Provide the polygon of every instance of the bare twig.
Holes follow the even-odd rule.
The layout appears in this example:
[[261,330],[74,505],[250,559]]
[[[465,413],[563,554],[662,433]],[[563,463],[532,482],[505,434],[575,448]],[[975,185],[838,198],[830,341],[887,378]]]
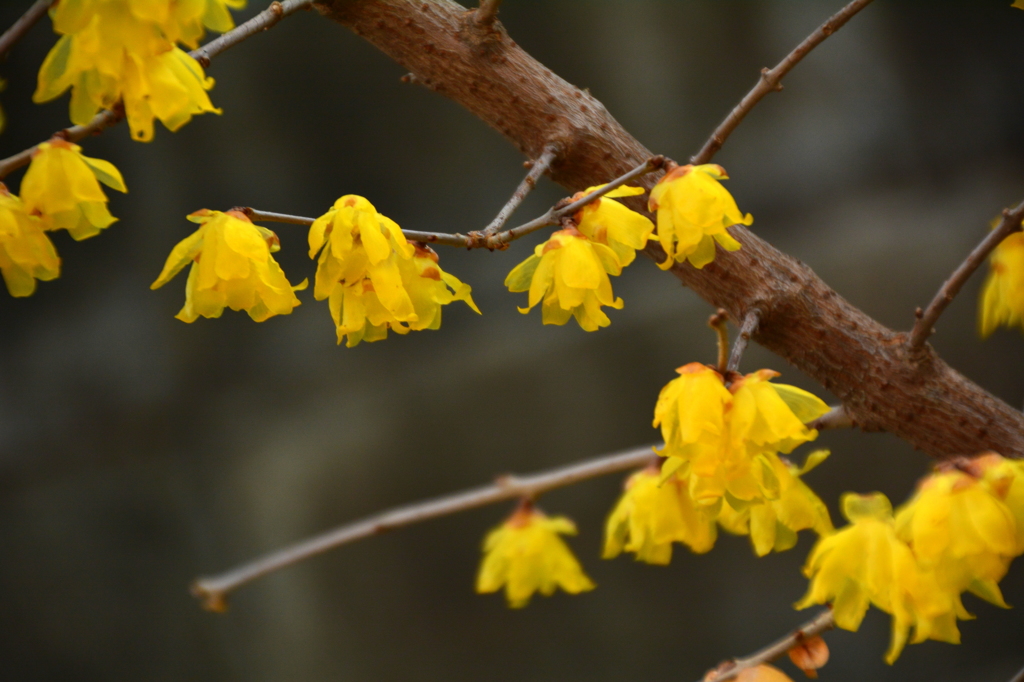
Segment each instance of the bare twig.
[[853,0],[812,33],[778,64],[772,69],[763,69],[758,82],[729,114],[715,130],[699,152],[691,158],[691,164],[707,164],[723,145],[726,140],[754,106],[768,93],[782,89],[781,79],[813,49],[840,28],[859,11],[869,4],[872,0]]
[[920,348],[934,331],[933,327],[944,310],[952,301],[964,284],[995,248],[1010,234],[1021,230],[1021,224],[1024,217],[1024,201],[1012,209],[1003,209],[1001,222],[988,234],[944,283],[924,312],[916,311],[917,320],[909,336],[908,343],[911,350]]
[[1014,677],[1010,682],[1024,682],[1024,668],[1022,668]]
[[751,336],[756,332],[760,322],[761,313],[757,308],[753,308],[746,314],[741,325],[739,334],[732,349],[732,353],[728,360],[727,370],[731,372],[737,372],[743,355],[749,343]]
[[23,15],[0,36],[0,60],[4,59],[15,44],[23,38],[28,32],[46,13],[55,0],[36,0]]
[[[285,17],[312,4],[313,0],[285,0],[281,2],[275,0],[269,7],[247,21],[190,53],[204,68],[208,67],[212,58],[222,52],[257,33],[268,29]],[[121,121],[124,117],[124,110],[119,102],[111,109],[100,112],[87,125],[77,125],[58,132],[54,135],[75,143],[91,135],[97,134]],[[34,146],[0,161],[0,180],[11,172],[28,164],[37,147]]]
[[502,0],[481,0],[479,6],[475,11],[474,16],[475,23],[479,26],[488,26],[494,23],[497,16]]
[[842,405],[831,407],[831,410],[817,419],[807,424],[808,427],[819,431],[824,430],[842,428],[849,428],[856,425],[846,410]]
[[726,310],[720,308],[708,318],[708,326],[717,333],[717,369],[720,374],[725,375],[727,371],[729,353],[728,314]]
[[540,177],[545,173],[557,157],[557,145],[548,145],[539,158],[531,163],[530,170],[508,201],[495,218],[482,232],[489,236],[502,229],[512,214],[519,206],[535,186]]
[[821,634],[835,627],[835,622],[830,609],[820,613],[814,618],[779,640],[747,657],[733,660],[722,664],[706,673],[702,682],[725,682],[733,679],[745,670],[766,663],[773,661],[781,657],[804,640]]
[[505,500],[524,497],[532,498],[547,491],[597,477],[643,466],[658,458],[650,445],[573,464],[544,472],[521,477],[510,475],[499,477],[493,484],[386,511],[323,533],[215,576],[199,578],[192,584],[192,593],[202,601],[205,608],[214,611],[223,611],[226,607],[226,596],[235,589],[258,578],[345,544],[398,528]]

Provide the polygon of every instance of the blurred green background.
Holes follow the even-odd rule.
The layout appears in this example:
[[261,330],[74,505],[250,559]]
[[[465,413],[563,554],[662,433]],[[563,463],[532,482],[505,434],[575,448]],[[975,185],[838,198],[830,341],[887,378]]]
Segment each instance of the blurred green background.
[[[225,113],[199,117],[175,135],[160,127],[152,144],[133,143],[124,124],[83,146],[122,169],[131,193],[110,198],[120,222],[86,243],[55,234],[64,274],[27,299],[0,298],[0,678],[14,680],[694,680],[721,660],[756,649],[809,617],[790,608],[806,588],[799,569],[814,538],[785,553],[757,560],[743,538],[724,537],[708,556],[679,551],[669,568],[598,559],[603,523],[623,480],[616,475],[548,494],[541,506],[576,519],[581,534],[570,542],[599,589],[582,596],[539,598],[518,612],[472,590],[482,537],[512,505],[485,508],[363,541],[274,575],[238,592],[224,616],[203,612],[186,591],[190,581],[374,510],[479,484],[505,471],[529,472],[656,440],[650,421],[656,395],[678,365],[715,357],[707,305],[642,257],[613,283],[627,304],[601,332],[547,327],[501,284],[536,241],[523,240],[504,253],[441,250],[442,266],[473,285],[483,318],[456,303],[445,310],[443,328],[349,349],[337,347],[327,307],[305,292],[295,313],[256,325],[240,312],[188,325],[173,319],[183,300],[184,275],[157,292],[148,290],[171,247],[194,228],[183,217],[196,209],[245,206],[317,216],[343,193],[363,194],[406,229],[464,231],[485,226],[521,179],[523,160],[506,141],[454,104],[422,87],[399,83],[403,70],[347,30],[311,12],[302,12],[215,59],[213,100]],[[717,158],[733,176],[728,185],[760,235],[809,264],[840,293],[884,323],[901,329],[985,231],[991,218],[1024,194],[1024,12],[999,1],[909,2],[878,0],[808,58],[741,126]],[[841,4],[833,1],[506,0],[500,16],[515,40],[568,81],[589,89],[649,149],[686,159],[758,77]],[[962,647],[930,642],[908,648],[894,668],[883,664],[889,619],[873,610],[858,633],[829,634],[832,657],[821,678],[831,680],[1006,681],[1024,662],[1024,615],[965,598],[979,620],[962,623]],[[841,492],[880,490],[901,501],[930,460],[891,436],[850,431],[822,434],[835,455],[807,478],[834,512]],[[933,342],[952,365],[1015,406],[1024,402],[1024,337],[1004,329],[982,344],[973,330],[979,275],[943,316]],[[0,156],[20,150],[67,124],[67,98],[40,107],[30,103],[37,68],[56,37],[46,22],[37,26],[0,69],[10,84],[0,98],[10,122],[0,139]],[[280,261],[293,282],[313,274],[302,228],[279,224]],[[743,369],[778,368],[787,381],[829,396],[780,359],[753,347]],[[531,218],[565,194],[544,181],[513,220]],[[1024,571],[1018,564],[1002,584],[1009,603],[1024,605]],[[0,2],[0,24],[9,25],[29,2]]]

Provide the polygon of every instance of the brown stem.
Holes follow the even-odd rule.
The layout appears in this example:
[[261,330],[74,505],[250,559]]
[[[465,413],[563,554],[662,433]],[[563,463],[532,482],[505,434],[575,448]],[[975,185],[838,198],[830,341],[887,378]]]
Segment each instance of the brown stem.
[[840,28],[858,12],[871,2],[871,0],[854,0],[834,15],[811,34],[778,64],[772,69],[763,69],[759,81],[722,122],[705,143],[701,150],[691,158],[691,164],[707,164],[721,148],[726,140],[749,112],[764,96],[773,91],[782,90],[781,79],[813,49]]
[[644,466],[657,457],[650,445],[573,464],[555,469],[522,477],[511,475],[499,477],[493,484],[385,511],[312,537],[215,576],[198,578],[192,585],[192,593],[202,601],[205,608],[218,612],[225,611],[228,593],[260,577],[346,544],[391,530],[505,500],[518,498],[532,500],[542,493],[593,478]]
[[843,406],[839,405],[834,407],[828,412],[817,419],[807,424],[809,428],[815,429],[820,431],[829,429],[848,428],[855,426],[855,424]]
[[749,656],[724,663],[706,673],[702,682],[724,682],[734,679],[744,670],[779,659],[804,640],[817,636],[835,627],[835,622],[830,609],[819,614],[814,618],[782,638]]
[[728,314],[726,310],[722,309],[718,309],[715,313],[710,316],[708,320],[708,326],[717,333],[717,347],[718,351],[717,360],[717,371],[724,376],[726,373],[729,360]]
[[983,239],[944,283],[924,312],[919,314],[908,340],[908,345],[911,350],[919,349],[934,331],[934,326],[938,319],[976,269],[982,264],[996,247],[1009,235],[1021,230],[1024,213],[1024,201],[1012,209],[1003,209],[1001,222]]
[[1010,682],[1024,682],[1024,668],[1022,668],[1014,677]]
[[760,320],[760,311],[756,308],[749,311],[743,319],[739,334],[737,338],[727,365],[727,370],[731,372],[737,372],[743,355],[753,334],[756,333]]
[[529,172],[496,217],[482,232],[489,236],[501,230],[512,214],[519,206],[535,186],[539,178],[546,172],[557,157],[557,146],[551,145],[545,149],[544,153],[535,161],[531,163]]
[[8,53],[46,13],[55,0],[36,0],[23,15],[12,24],[0,37],[0,61],[6,58]]
[[478,26],[485,27],[492,25],[496,19],[502,0],[481,0],[478,8],[474,14],[474,21]]

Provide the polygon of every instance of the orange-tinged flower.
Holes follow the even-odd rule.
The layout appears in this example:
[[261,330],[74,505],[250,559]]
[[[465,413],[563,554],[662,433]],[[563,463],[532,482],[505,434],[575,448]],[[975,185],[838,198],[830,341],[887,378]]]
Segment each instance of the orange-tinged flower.
[[189,220],[201,224],[199,229],[174,247],[152,289],[163,286],[187,265],[191,263],[186,289],[186,303],[176,317],[185,322],[193,322],[199,317],[218,318],[226,306],[236,311],[245,310],[254,321],[261,322],[275,315],[288,314],[301,303],[293,292],[306,288],[306,280],[296,286],[291,285],[271,253],[280,249],[278,237],[270,230],[252,224],[248,217],[237,211],[222,212],[204,210],[190,214]]
[[21,183],[21,196],[27,210],[42,217],[46,230],[66,229],[74,239],[80,240],[94,236],[117,220],[107,209],[108,200],[100,185],[102,183],[120,192],[127,192],[123,179],[115,166],[105,160],[83,156],[79,146],[59,138],[54,138],[47,142],[41,143],[33,153],[31,163]]
[[[612,199],[645,194],[644,188],[623,186],[610,191],[602,197],[587,204],[574,215],[578,230],[592,241],[609,246],[617,256],[621,267],[626,267],[634,261],[636,250],[643,249],[654,229],[653,223],[645,216]],[[594,186],[573,196],[572,201],[578,200],[602,186]]]
[[4,184],[0,182],[0,270],[10,295],[17,297],[30,296],[36,290],[36,280],[48,281],[57,278],[60,272],[60,260],[39,219],[29,214],[20,199],[9,192]]
[[818,677],[817,670],[824,666],[828,661],[830,652],[826,643],[819,635],[809,638],[801,639],[797,645],[789,650],[788,654],[791,661],[808,677],[813,679]]
[[651,191],[649,205],[650,211],[657,211],[657,226],[658,238],[667,256],[666,261],[658,266],[667,270],[676,262],[687,260],[695,267],[701,268],[715,259],[716,243],[729,252],[737,250],[742,246],[726,230],[734,224],[750,225],[754,221],[750,214],[743,215],[739,210],[734,199],[718,180],[729,179],[724,169],[716,164],[680,166],[665,174]]
[[777,668],[767,664],[761,664],[750,668],[746,668],[735,677],[736,682],[793,682],[791,678]]

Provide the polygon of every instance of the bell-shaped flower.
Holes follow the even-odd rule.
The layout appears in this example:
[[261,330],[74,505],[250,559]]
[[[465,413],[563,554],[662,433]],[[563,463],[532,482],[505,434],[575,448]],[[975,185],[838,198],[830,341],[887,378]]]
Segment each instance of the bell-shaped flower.
[[189,220],[201,224],[199,229],[174,247],[151,290],[163,286],[187,265],[191,264],[186,287],[186,303],[176,317],[185,322],[193,322],[199,317],[218,318],[226,306],[236,311],[245,310],[254,321],[261,322],[275,315],[288,314],[301,303],[293,292],[306,288],[306,280],[296,286],[291,285],[280,267],[271,254],[280,248],[276,234],[265,228],[252,224],[247,216],[237,211],[222,212],[203,210],[190,214]]
[[714,260],[716,252],[716,243],[729,252],[737,250],[742,246],[726,230],[734,224],[750,225],[754,221],[750,214],[743,215],[732,196],[718,180],[729,179],[724,169],[716,164],[680,166],[665,174],[650,193],[649,209],[657,212],[657,228],[658,238],[668,258],[658,266],[667,270],[676,262],[687,260],[695,267],[701,268]]
[[697,445],[716,446],[727,437],[726,412],[732,401],[732,395],[725,386],[723,378],[718,372],[704,364],[693,362],[676,369],[680,376],[671,381],[662,388],[655,407],[653,426],[660,427],[665,446],[659,454],[688,460],[696,453]]
[[609,275],[620,275],[622,266],[614,251],[608,246],[591,240],[573,226],[553,233],[547,241],[537,246],[533,255],[515,267],[506,278],[505,284],[511,292],[529,291],[528,307],[518,309],[525,314],[542,302],[542,319],[544,324],[564,325],[572,315],[585,331],[594,331],[611,323],[601,307],[623,308],[623,299],[614,297]]
[[108,199],[99,183],[121,192],[127,192],[122,176],[115,166],[105,160],[84,156],[79,146],[59,138],[54,138],[47,142],[41,143],[33,153],[31,163],[22,181],[21,196],[27,211],[40,215],[47,230],[66,229],[74,239],[79,240],[94,236],[117,220],[110,213],[107,206]]
[[734,448],[747,448],[751,453],[762,452],[773,452],[787,454],[800,444],[817,439],[818,432],[805,425],[830,411],[829,406],[811,393],[790,385],[772,383],[771,379],[780,376],[778,372],[765,369],[746,375],[732,383],[729,388],[733,396],[730,418],[730,434]]
[[30,296],[36,290],[36,280],[46,281],[55,279],[60,273],[60,260],[39,219],[29,214],[21,200],[7,190],[4,184],[0,182],[0,270],[10,295],[17,297]]
[[568,593],[575,594],[593,589],[595,585],[584,573],[579,563],[559,534],[576,535],[576,528],[572,521],[564,517],[549,518],[529,505],[523,505],[506,521],[487,535],[483,545],[484,556],[477,576],[476,589],[478,593],[496,592],[503,587],[510,607],[517,608],[525,606],[536,591],[550,597],[558,587]]
[[172,42],[179,42],[193,49],[197,47],[207,28],[218,33],[224,33],[234,28],[234,22],[228,9],[242,9],[247,5],[246,0],[189,0],[185,1],[165,0],[129,0],[129,6],[132,13],[141,20],[151,22],[159,27],[165,37]]
[[988,337],[999,326],[1021,326],[1024,321],[1024,233],[1018,232],[1007,236],[994,250],[990,258],[990,271],[982,289],[979,310],[978,329],[982,337]]
[[607,521],[603,557],[609,559],[618,556],[623,550],[634,553],[637,560],[651,564],[666,565],[671,561],[673,542],[683,543],[696,553],[704,553],[713,548],[717,535],[714,517],[705,510],[698,508],[690,497],[686,481],[671,477],[663,483],[659,465],[655,465],[635,473],[627,479],[625,491]]
[[[623,186],[612,190],[596,200],[592,201],[576,212],[574,219],[580,232],[593,241],[610,247],[618,258],[621,267],[625,267],[633,262],[637,250],[644,248],[654,228],[653,223],[645,216],[612,199],[645,194],[644,188]],[[572,201],[578,200],[602,186],[594,186],[573,196]]]

